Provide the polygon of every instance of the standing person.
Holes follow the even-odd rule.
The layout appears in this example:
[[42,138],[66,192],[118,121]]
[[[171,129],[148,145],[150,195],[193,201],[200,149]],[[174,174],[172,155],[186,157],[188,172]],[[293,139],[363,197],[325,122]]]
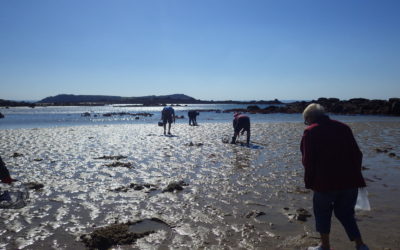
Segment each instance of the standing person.
[[167,106],[163,108],[162,113],[163,126],[164,130],[164,136],[166,133],[166,126],[168,122],[168,135],[171,135],[170,129],[171,131],[171,125],[173,121],[175,124],[175,112],[172,106]]
[[195,110],[190,110],[189,112],[188,110],[189,124],[190,125],[197,126],[197,123],[196,118],[199,114],[199,112]]
[[235,112],[233,121],[234,135],[232,138],[231,144],[235,144],[236,143],[236,139],[240,132],[241,132],[242,136],[246,130],[247,133],[245,134],[247,135],[247,139],[246,142],[248,147],[250,143],[250,119],[248,116],[238,113],[236,113]]
[[313,199],[313,207],[316,225],[316,230],[320,233],[321,239],[321,244],[316,247],[309,247],[308,250],[321,250],[330,249],[330,243],[329,236],[331,224],[331,217],[333,212],[344,228],[350,240],[355,242],[355,246],[357,250],[369,250],[362,240],[360,232],[355,219],[355,212],[354,208],[356,203],[358,192],[358,188],[366,186],[364,179],[361,172],[362,154],[353,135],[352,131],[349,126],[337,121],[331,119],[326,115],[323,107],[318,104],[312,103],[304,110],[303,115],[305,123],[308,127],[304,131],[301,143],[302,162],[305,171],[304,178],[306,188],[314,190]]

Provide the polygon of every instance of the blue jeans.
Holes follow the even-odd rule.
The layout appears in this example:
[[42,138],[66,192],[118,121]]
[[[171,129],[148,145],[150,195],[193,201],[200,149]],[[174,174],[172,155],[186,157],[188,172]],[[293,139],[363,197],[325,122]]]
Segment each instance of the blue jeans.
[[332,212],[333,210],[336,217],[342,224],[350,240],[353,241],[353,240],[361,237],[355,218],[355,213],[354,209],[357,199],[358,191],[357,187],[353,189],[349,189],[329,192],[314,192],[313,201],[313,206],[316,224],[316,229],[319,233],[326,234],[330,233]]

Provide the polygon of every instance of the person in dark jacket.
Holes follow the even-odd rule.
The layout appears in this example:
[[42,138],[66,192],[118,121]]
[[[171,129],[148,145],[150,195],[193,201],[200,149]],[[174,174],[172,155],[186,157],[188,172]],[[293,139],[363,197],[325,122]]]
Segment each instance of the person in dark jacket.
[[236,143],[236,139],[240,132],[243,135],[245,131],[247,132],[246,134],[247,138],[246,143],[248,147],[250,143],[250,119],[248,116],[238,113],[236,113],[235,112],[233,121],[234,135],[232,138],[231,144],[235,144]]
[[342,224],[350,240],[355,242],[356,250],[367,250],[368,248],[362,240],[361,235],[354,216],[355,214],[354,208],[356,203],[358,192],[358,188],[366,186],[364,179],[361,172],[362,154],[353,135],[352,131],[350,127],[338,121],[332,120],[325,114],[324,109],[321,105],[313,103],[304,110],[303,115],[305,124],[309,126],[305,129],[301,142],[302,163],[305,171],[304,174],[305,188],[314,190],[313,201],[313,207],[316,223],[316,230],[321,234],[321,244],[316,247],[310,247],[309,250],[313,249],[318,250],[330,249],[329,235],[330,231],[332,211]]
[[196,118],[199,114],[199,112],[195,110],[190,110],[189,112],[188,110],[189,124],[190,125],[197,126],[197,123]]
[[175,112],[172,106],[167,106],[165,107],[164,107],[161,113],[161,118],[163,122],[164,134],[165,136],[166,134],[166,126],[168,122],[168,135],[171,135],[171,125],[173,121],[175,124]]
[[6,166],[1,157],[0,158],[0,178],[1,182],[5,183],[10,184],[13,182],[18,181],[16,180],[11,178],[10,174]]

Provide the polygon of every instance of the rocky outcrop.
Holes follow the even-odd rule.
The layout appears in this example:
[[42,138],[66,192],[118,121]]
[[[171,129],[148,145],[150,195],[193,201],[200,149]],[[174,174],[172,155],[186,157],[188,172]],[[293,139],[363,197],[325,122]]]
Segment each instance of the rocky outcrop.
[[35,105],[34,103],[24,102],[11,101],[7,100],[0,99],[0,107],[20,107],[25,106],[33,108],[35,107]]
[[347,100],[340,100],[336,98],[320,98],[309,102],[303,101],[289,103],[285,105],[275,105],[269,106],[263,109],[256,105],[249,106],[245,109],[235,109],[225,110],[222,112],[225,112],[259,113],[265,114],[274,113],[302,113],[307,106],[312,103],[317,103],[322,105],[328,113],[341,114],[353,114],[376,115],[387,115],[400,116],[400,98],[392,98],[388,100],[372,100],[361,98],[355,98]]

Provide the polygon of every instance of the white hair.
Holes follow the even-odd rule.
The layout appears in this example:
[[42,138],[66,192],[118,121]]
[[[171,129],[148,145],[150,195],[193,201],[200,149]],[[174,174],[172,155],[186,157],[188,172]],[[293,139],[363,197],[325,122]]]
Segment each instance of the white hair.
[[313,123],[314,122],[319,118],[324,115],[325,115],[325,111],[324,107],[319,104],[315,103],[312,103],[308,105],[303,112],[303,117],[305,122]]

